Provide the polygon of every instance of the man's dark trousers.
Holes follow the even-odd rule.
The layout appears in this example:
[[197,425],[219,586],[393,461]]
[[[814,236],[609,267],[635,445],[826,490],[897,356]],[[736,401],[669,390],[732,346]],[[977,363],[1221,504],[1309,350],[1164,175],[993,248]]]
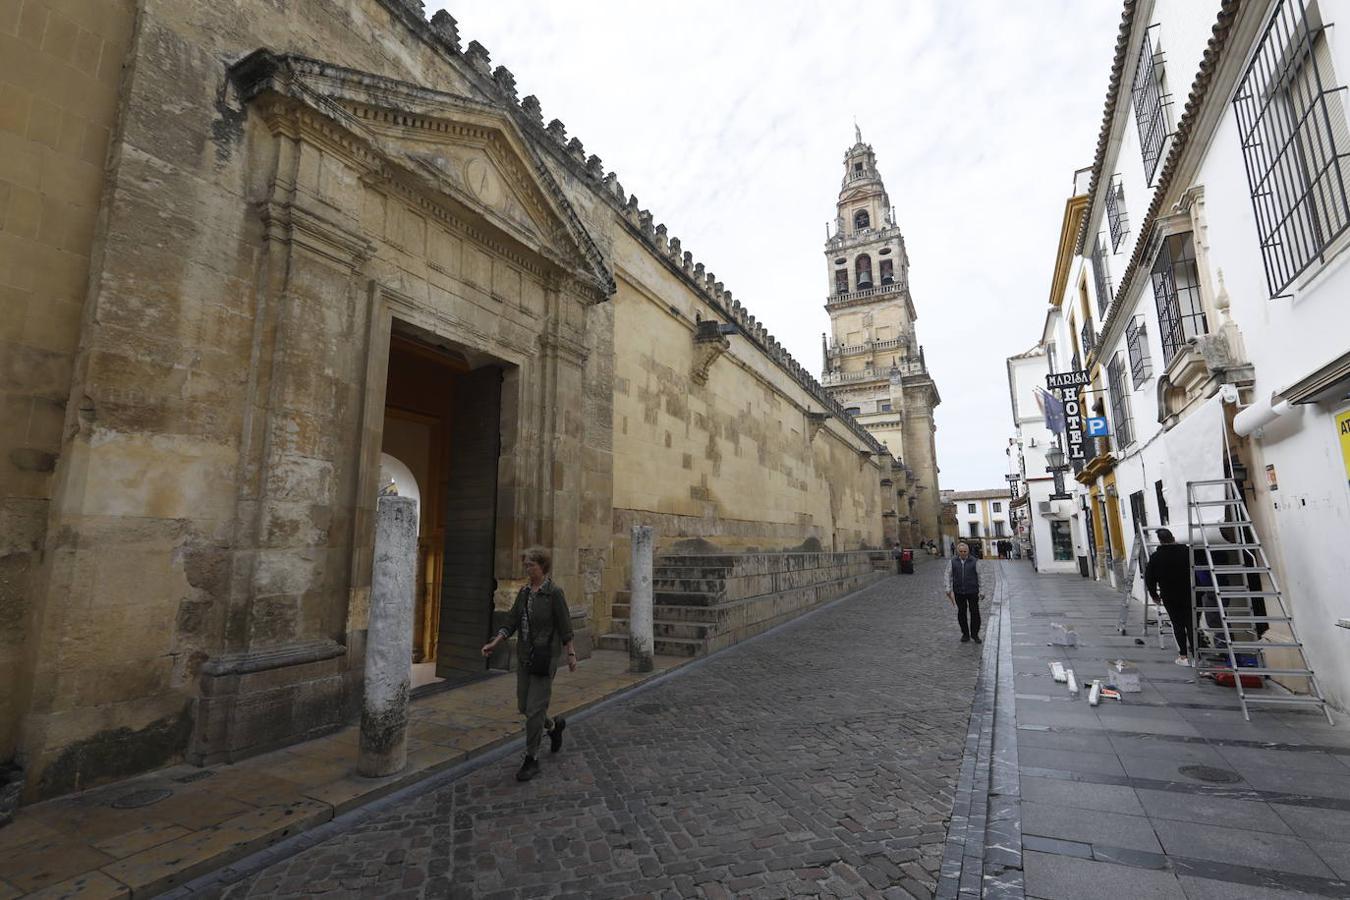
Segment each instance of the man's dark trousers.
[[981,623],[978,593],[955,593],[954,596],[957,609],[958,621],[963,637],[979,636]]

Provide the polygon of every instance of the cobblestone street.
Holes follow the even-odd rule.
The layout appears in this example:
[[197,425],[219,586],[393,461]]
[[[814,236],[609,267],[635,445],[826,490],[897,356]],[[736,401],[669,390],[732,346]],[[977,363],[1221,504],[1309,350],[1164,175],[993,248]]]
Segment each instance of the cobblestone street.
[[960,643],[954,616],[941,594],[941,564],[923,560],[915,576],[891,577],[809,618],[717,655],[651,688],[618,700],[570,724],[563,753],[542,756],[543,774],[526,785],[514,781],[515,754],[223,888],[229,898],[315,895],[404,897],[837,896],[930,897],[936,886],[979,666],[981,645]]

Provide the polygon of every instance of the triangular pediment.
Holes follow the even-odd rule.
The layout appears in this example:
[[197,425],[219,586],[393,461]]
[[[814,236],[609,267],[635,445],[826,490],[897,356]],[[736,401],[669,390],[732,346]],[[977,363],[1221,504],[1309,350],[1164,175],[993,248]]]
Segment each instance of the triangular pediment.
[[238,70],[258,56],[249,73],[256,94],[260,85],[284,92],[330,118],[370,148],[393,177],[416,182],[517,243],[567,269],[605,297],[613,293],[614,282],[596,243],[507,110],[487,101],[449,94],[304,58],[276,56],[261,50],[235,66]]

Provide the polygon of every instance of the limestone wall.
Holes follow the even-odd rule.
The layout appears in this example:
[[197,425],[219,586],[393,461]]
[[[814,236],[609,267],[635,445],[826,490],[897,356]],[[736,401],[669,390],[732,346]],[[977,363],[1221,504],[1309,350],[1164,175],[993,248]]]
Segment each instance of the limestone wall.
[[[8,203],[0,247],[5,292],[2,434],[15,444],[5,459],[0,564],[0,683],[19,685],[0,705],[0,759],[19,741],[33,797],[52,795],[178,760],[230,760],[337,726],[359,696],[388,341],[396,326],[451,347],[477,372],[500,368],[502,410],[493,567],[501,595],[511,587],[520,548],[537,541],[555,549],[555,579],[603,625],[626,558],[626,525],[638,519],[656,524],[662,549],[697,538],[723,549],[864,548],[883,544],[882,513],[895,503],[888,458],[722,286],[680,248],[560,125],[543,126],[537,102],[518,101],[509,71],[492,69],[486,49],[461,44],[447,16],[428,24],[410,0],[307,0],[303,3],[61,3],[30,0],[20,10],[61,10],[77,29],[0,18],[0,37],[23,54],[0,54],[0,78],[7,93],[17,58],[45,73],[27,88],[63,107],[58,138],[49,108],[41,125],[0,118],[0,200]],[[33,199],[6,186],[49,185],[52,200],[33,224]],[[100,145],[112,127],[110,165],[97,221]],[[101,47],[97,67],[65,44]],[[741,333],[725,338],[708,321],[734,324]],[[113,94],[122,59],[130,75]]]

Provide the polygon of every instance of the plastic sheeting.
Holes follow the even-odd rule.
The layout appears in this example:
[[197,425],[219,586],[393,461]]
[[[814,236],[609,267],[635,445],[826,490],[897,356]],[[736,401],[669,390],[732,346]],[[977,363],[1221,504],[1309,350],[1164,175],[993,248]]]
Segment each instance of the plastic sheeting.
[[[1187,541],[1186,526],[1188,519],[1188,482],[1220,479],[1224,478],[1225,423],[1222,398],[1216,395],[1205,402],[1163,435],[1163,469],[1162,478],[1171,527],[1178,540]],[[1208,524],[1222,522],[1224,518],[1224,506],[1200,507],[1200,521]],[[1214,485],[1198,489],[1197,500],[1224,500],[1223,485]]]

